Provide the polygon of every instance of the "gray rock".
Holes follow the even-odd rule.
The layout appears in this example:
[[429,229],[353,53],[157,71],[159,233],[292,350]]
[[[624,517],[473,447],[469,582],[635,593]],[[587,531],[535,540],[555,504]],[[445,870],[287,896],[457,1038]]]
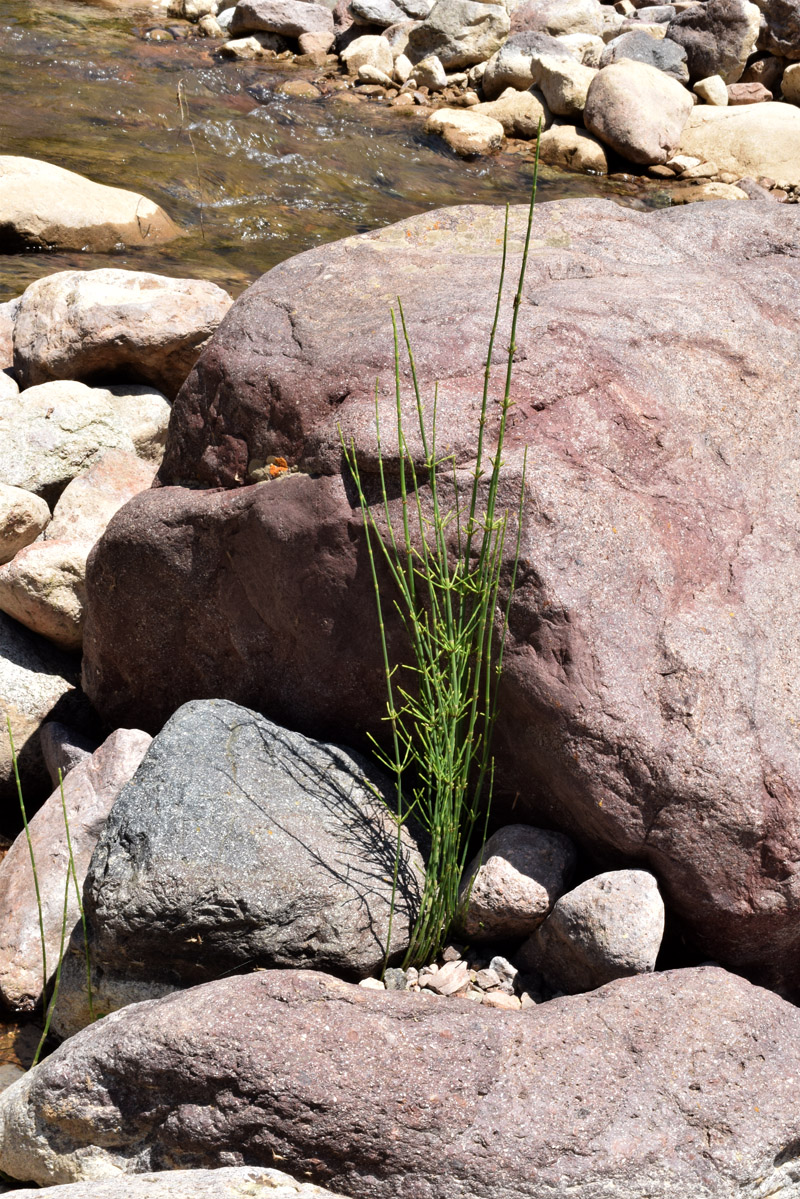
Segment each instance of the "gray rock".
[[500,49],[487,61],[481,87],[487,100],[494,100],[509,86],[524,92],[534,85],[533,57],[545,54],[552,57],[574,58],[570,50],[550,35],[536,32],[522,32],[511,35]]
[[599,64],[601,68],[623,59],[628,59],[646,63],[671,76],[683,84],[689,81],[686,49],[669,38],[654,39],[648,33],[631,31],[614,38],[606,45]]
[[546,1193],[596,1199],[614,1194],[629,1199],[704,1199],[795,1194],[800,1138],[795,1082],[800,1073],[800,1014],[793,1004],[711,966],[621,980],[591,994],[555,1000],[520,1011],[492,1011],[470,1001],[429,999],[420,994],[366,990],[314,972],[266,972],[222,980],[115,1014],[74,1037],[0,1097],[0,1169],[48,1185],[171,1168],[287,1164],[295,1175],[363,1199],[429,1196],[436,1199],[539,1199]]
[[45,501],[31,491],[0,483],[0,565],[10,561],[22,548],[36,540],[46,527],[50,520],[50,510]]
[[163,395],[151,388],[132,384],[92,388],[81,382],[55,381],[30,388],[16,397],[0,401],[0,428],[4,429],[0,443],[0,476],[9,484],[35,492],[53,504],[69,482],[98,462],[108,449],[118,449],[158,465],[162,456],[171,406]]
[[643,10],[639,10],[630,17],[630,20],[634,22],[639,21],[643,23],[654,24],[668,24],[676,15],[676,8],[672,5],[654,5]]
[[583,112],[589,88],[598,73],[596,69],[585,66],[574,59],[551,58],[545,54],[533,59],[533,65],[536,83],[542,91],[549,109],[554,115],[577,117]]
[[31,809],[49,794],[51,787],[40,740],[40,727],[49,718],[84,721],[88,713],[88,704],[78,688],[80,663],[77,657],[62,651],[0,612],[0,800],[6,808],[18,809],[10,749],[6,729],[6,719],[10,719],[26,801]]
[[196,279],[177,279],[133,270],[101,269],[89,271],[62,271],[32,282],[20,299],[14,327],[14,368],[20,384],[26,388],[55,379],[92,381],[125,378],[150,384],[174,398],[205,343],[220,323],[232,302],[230,295],[212,283]]
[[292,37],[298,37],[305,33],[319,32],[334,33],[334,26],[332,12],[324,5],[300,0],[239,0],[231,20],[230,31],[234,37],[261,31]]
[[603,18],[598,0],[526,0],[514,9],[511,18],[511,32],[533,31],[545,33],[555,36],[563,34],[582,33],[601,35],[603,28]]
[[653,971],[664,931],[664,907],[655,878],[648,871],[622,870],[603,873],[588,880],[560,898],[550,914],[519,951],[516,960],[520,970],[540,973],[552,988],[572,994],[592,990],[616,979]]
[[541,92],[536,87],[522,92],[509,86],[496,100],[474,105],[470,111],[489,117],[500,122],[507,136],[530,139],[536,137],[540,127],[545,130],[552,124],[552,116]]
[[484,3],[479,0],[437,0],[428,17],[410,32],[406,54],[414,62],[434,53],[447,69],[466,67],[487,60],[497,51],[508,36],[510,25],[508,14],[504,4]]
[[575,866],[575,850],[570,840],[562,834],[519,824],[502,827],[486,843],[481,853],[467,866],[458,901],[462,907],[469,900],[468,906],[459,919],[457,931],[473,942],[528,935],[539,926],[569,882]]
[[758,39],[758,48],[771,54],[792,60],[800,59],[800,9],[795,0],[759,0],[758,6],[762,15],[761,26]]
[[349,7],[356,23],[387,28],[412,19],[421,20],[427,17],[433,5],[433,0],[381,0],[350,0]]
[[[372,785],[391,802],[392,784],[358,755],[280,728],[252,711],[226,701],[208,700],[187,704],[176,713],[156,737],[137,775],[116,801],[94,854],[85,887],[85,905],[92,932],[92,962],[112,999],[115,977],[179,987],[237,970],[276,965],[303,968],[322,966],[360,979],[376,972],[384,957],[396,840],[395,825]],[[424,869],[408,832],[392,929],[392,953],[404,951]],[[67,996],[75,986],[64,978]]]
[[588,131],[629,161],[642,164],[663,163],[678,146],[683,129],[693,108],[692,96],[678,81],[647,63],[624,60],[606,67],[597,74],[589,87],[584,113],[584,123]]
[[692,83],[718,73],[729,84],[740,79],[759,34],[760,14],[758,7],[747,0],[708,0],[708,3],[694,5],[675,16],[668,26],[666,37],[686,48],[689,73]]
[[[27,840],[21,832],[0,865],[0,911],[4,912],[0,928],[0,998],[13,1011],[30,1012],[40,1003],[43,983],[39,918]],[[117,730],[88,758],[71,770],[64,780],[63,790],[78,885],[82,887],[95,846],[111,806],[139,765],[152,738],[139,730]],[[50,983],[58,965],[66,879],[70,868],[61,792],[58,787],[29,822],[42,907]],[[66,932],[68,937],[80,917],[74,887],[70,887]]]
[[46,721],[41,727],[39,736],[44,760],[54,789],[59,783],[59,771],[63,778],[79,764],[89,758],[97,747],[97,743],[93,739],[58,721]]
[[[68,1184],[48,1188],[48,1199],[342,1199],[329,1191],[307,1182],[298,1182],[278,1170],[243,1167],[222,1168],[211,1170],[166,1170],[162,1172]],[[13,1194],[20,1199],[41,1195],[40,1189],[33,1189],[16,1189]]]

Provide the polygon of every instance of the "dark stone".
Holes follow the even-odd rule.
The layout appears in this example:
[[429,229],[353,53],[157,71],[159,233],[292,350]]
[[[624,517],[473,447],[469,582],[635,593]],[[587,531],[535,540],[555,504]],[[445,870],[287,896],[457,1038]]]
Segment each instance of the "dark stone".
[[621,35],[608,43],[601,57],[600,68],[625,58],[646,63],[670,75],[681,82],[687,82],[689,78],[687,63],[687,54],[685,48],[668,38],[656,39],[644,32],[633,31]]
[[666,36],[686,49],[691,83],[718,74],[728,83],[736,82],[740,78],[757,39],[760,20],[758,8],[747,0],[709,0],[678,13],[668,26]]

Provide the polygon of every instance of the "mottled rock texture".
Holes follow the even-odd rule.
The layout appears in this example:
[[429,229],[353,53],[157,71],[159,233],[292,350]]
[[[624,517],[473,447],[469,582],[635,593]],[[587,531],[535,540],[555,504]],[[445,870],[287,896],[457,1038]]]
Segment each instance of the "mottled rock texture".
[[[645,214],[599,200],[542,204],[535,214],[531,259],[520,318],[502,501],[517,505],[523,445],[530,447],[518,591],[512,606],[496,743],[498,805],[518,794],[513,819],[558,827],[614,865],[624,860],[653,870],[669,905],[709,955],[793,986],[800,980],[800,735],[796,724],[800,634],[796,492],[800,489],[797,349],[800,320],[800,213],[795,206],[705,205]],[[275,268],[241,296],[208,346],[176,402],[160,488],[136,497],[114,517],[89,562],[84,680],[106,719],[156,730],[181,702],[211,693],[226,696],[315,735],[363,745],[367,730],[384,733],[385,693],[371,579],[355,494],[341,472],[339,430],[354,437],[368,488],[375,468],[374,387],[380,376],[384,445],[392,446],[392,344],[389,304],[402,295],[425,396],[440,379],[440,439],[469,470],[502,245],[502,212],[466,206],[432,213],[299,256]],[[247,487],[248,463],[283,454],[299,473]],[[525,214],[512,210],[509,278],[519,265]],[[399,629],[389,625],[390,653],[407,654]],[[182,482],[229,489],[203,492],[173,485]],[[496,345],[508,342],[508,306]]]
[[[317,967],[360,978],[379,970],[385,953],[397,831],[374,787],[391,803],[393,783],[359,756],[278,727],[257,714],[226,701],[207,700],[182,707],[156,737],[139,771],[113,807],[94,851],[84,890],[92,960],[103,996],[101,1011],[129,1002],[128,981],[183,986],[259,966]],[[410,916],[415,913],[424,876],[422,860],[406,828],[392,932],[393,954],[407,948]],[[63,988],[68,1010],[59,1017],[59,1031],[69,1033],[86,1022],[81,940]]]
[[166,1169],[285,1163],[295,1174],[359,1199],[538,1199],[548,1194],[600,1199],[612,1194],[627,1199],[729,1199],[733,1195],[791,1195],[797,1179],[800,1132],[795,1083],[800,1069],[800,1013],[785,1001],[715,967],[623,979],[585,996],[559,999],[522,1012],[494,1011],[464,1000],[370,991],[312,972],[267,972],[219,981],[119,1012],[78,1034],[0,1097],[0,1167],[14,1176],[48,1184]]

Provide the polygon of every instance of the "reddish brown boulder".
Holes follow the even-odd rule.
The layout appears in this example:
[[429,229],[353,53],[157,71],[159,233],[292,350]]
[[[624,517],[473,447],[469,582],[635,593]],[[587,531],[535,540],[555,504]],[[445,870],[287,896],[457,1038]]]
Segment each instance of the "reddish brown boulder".
[[[800,213],[791,206],[714,205],[644,214],[603,201],[567,201],[539,207],[519,332],[512,426],[505,453],[505,500],[516,503],[523,445],[529,445],[528,488],[518,592],[513,606],[497,742],[500,794],[518,795],[513,819],[558,826],[611,866],[640,864],[656,873],[666,900],[709,954],[790,986],[800,981],[800,741],[795,694],[800,687],[800,574],[793,479],[799,457],[797,347],[800,322]],[[175,404],[161,481],[171,485],[139,496],[113,518],[89,565],[84,680],[108,720],[156,730],[179,704],[193,697],[226,696],[313,735],[363,745],[366,730],[381,731],[384,687],[370,576],[353,490],[342,481],[338,426],[355,439],[366,476],[375,463],[374,386],[380,375],[386,440],[390,440],[392,351],[388,305],[402,295],[426,395],[439,378],[441,439],[469,464],[502,242],[502,212],[466,207],[433,213],[302,255],[273,269],[241,297],[207,347]],[[259,485],[240,487],[269,455],[282,455],[299,471]],[[510,273],[518,266],[525,213],[513,210]]]
[[221,980],[170,997],[128,1007],[77,1034],[0,1098],[0,1169],[46,1185],[166,1169],[286,1163],[295,1175],[359,1199],[463,1199],[539,1199],[546,1194],[591,1199],[610,1194],[626,1199],[794,1194],[800,1140],[795,1080],[800,1072],[800,1013],[785,1001],[717,968],[701,968],[620,980],[587,995],[556,1000],[522,1012],[494,1011],[464,1000],[365,990],[316,972],[277,971]]

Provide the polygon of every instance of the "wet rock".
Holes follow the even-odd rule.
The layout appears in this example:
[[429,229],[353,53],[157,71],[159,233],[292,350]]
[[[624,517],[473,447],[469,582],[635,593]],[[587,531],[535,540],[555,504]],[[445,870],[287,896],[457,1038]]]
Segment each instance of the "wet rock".
[[199,353],[232,304],[231,296],[212,283],[193,279],[176,279],[137,271],[104,269],[89,271],[66,271],[47,276],[30,285],[21,298],[14,325],[14,370],[23,388],[58,379],[91,381],[124,379],[151,384],[172,398],[186,378]]
[[684,183],[680,182],[670,190],[670,197],[672,204],[676,205],[706,201],[733,200],[745,200],[749,198],[746,192],[738,187],[721,182],[713,181],[692,181]]
[[482,82],[483,94],[490,100],[497,99],[506,88],[511,87],[525,92],[535,84],[533,58],[545,54],[551,57],[574,58],[574,54],[554,37],[540,33],[523,32],[512,35],[487,63]]
[[307,33],[334,33],[333,13],[326,7],[308,0],[238,0],[230,25],[231,36],[255,33],[260,31],[269,32],[289,37],[297,37]]
[[63,778],[73,769],[92,755],[97,746],[97,742],[57,720],[45,722],[41,727],[39,737],[43,756],[53,788],[59,786],[59,773]]
[[649,64],[683,83],[688,82],[689,76],[686,49],[669,38],[655,39],[646,33],[631,31],[611,40],[606,46],[599,63],[601,68],[623,59],[629,59]]
[[592,990],[616,979],[653,971],[664,931],[664,907],[655,878],[644,870],[621,870],[603,873],[588,880],[558,899],[551,913],[523,946],[516,958],[520,970],[541,973],[551,988],[572,994]]
[[460,906],[468,904],[458,922],[458,932],[471,941],[495,940],[529,935],[539,926],[568,884],[575,867],[575,850],[569,839],[562,834],[523,825],[510,825],[498,830],[486,843],[481,853],[467,867],[459,897]]
[[535,81],[541,90],[551,112],[556,115],[577,117],[583,112],[589,87],[598,73],[595,69],[587,67],[576,61],[540,55],[534,62]]
[[409,33],[407,53],[413,62],[435,53],[447,69],[460,68],[488,60],[500,47],[508,36],[510,25],[505,5],[478,0],[436,0],[429,16]]
[[135,495],[152,485],[156,467],[134,455],[112,450],[105,454],[88,472],[69,483],[55,507],[52,518],[41,539],[19,551],[13,560],[0,568],[0,609],[27,627],[65,649],[78,649],[82,642],[82,631],[86,561],[91,548],[100,537],[112,515]]
[[540,125],[543,130],[548,128],[552,122],[552,116],[545,102],[542,94],[537,88],[519,92],[515,87],[509,87],[496,100],[475,105],[472,111],[500,122],[507,136],[531,139],[537,136]]
[[689,73],[692,82],[718,74],[728,83],[736,82],[741,76],[749,56],[754,50],[759,31],[760,17],[759,8],[748,0],[708,0],[708,3],[695,5],[676,15],[668,26],[667,37],[686,48]]
[[54,164],[25,157],[0,155],[0,251],[7,253],[33,249],[84,250],[99,253],[113,251],[120,245],[134,246],[162,243],[179,235],[180,230],[157,204],[136,193],[99,184]]
[[[115,803],[94,854],[83,893],[90,928],[92,962],[107,999],[113,998],[118,979],[182,986],[239,970],[275,965],[309,968],[324,966],[357,978],[375,973],[384,959],[396,842],[396,827],[370,783],[390,802],[393,784],[354,753],[284,730],[253,712],[225,701],[197,701],[180,709],[156,737],[136,777]],[[392,954],[407,949],[410,915],[414,912],[425,870],[410,835],[406,832],[392,932]],[[62,1035],[75,1031],[84,989],[78,943],[62,984],[64,999],[57,1023]]]
[[49,793],[50,782],[41,747],[40,728],[48,717],[67,719],[85,717],[89,707],[77,688],[80,671],[79,659],[62,651],[0,612],[0,799],[5,813],[19,811],[5,721],[10,720],[26,801],[31,808]]
[[[30,1012],[40,1003],[42,990],[42,956],[37,905],[27,840],[21,832],[0,865],[0,902],[4,916],[0,928],[0,998],[11,1011]],[[112,804],[137,769],[152,738],[142,731],[120,729],[111,734],[95,753],[72,769],[64,779],[63,788],[78,886],[82,887],[94,848]],[[48,982],[52,979],[58,966],[66,882],[69,869],[69,857],[60,787],[29,821],[42,905],[48,965]],[[80,917],[74,889],[71,885],[66,928],[68,937]]]
[[699,106],[691,113],[681,136],[680,150],[704,160],[713,159],[721,170],[733,172],[737,177],[766,175],[793,183],[800,183],[800,112],[793,105],[773,103],[720,108]]
[[[212,1170],[166,1170],[162,1172],[119,1177],[49,1188],[49,1199],[252,1199],[256,1196],[260,1199],[342,1199],[329,1191],[307,1182],[297,1182],[284,1173],[268,1168],[224,1167]],[[21,1199],[40,1195],[40,1189],[30,1190],[26,1188],[14,1192]]]
[[800,11],[794,0],[761,0],[758,6],[762,14],[762,22],[758,38],[758,49],[791,60],[800,59]]
[[467,158],[489,154],[500,149],[504,139],[504,128],[501,122],[491,117],[479,113],[473,108],[467,110],[443,108],[436,111],[428,119],[425,126],[426,132],[440,135],[456,153]]
[[691,95],[681,84],[663,72],[647,64],[627,60],[612,64],[598,73],[590,84],[584,112],[584,120],[587,130],[631,162],[645,164],[663,163],[678,146],[684,126],[693,107]]
[[35,540],[45,528],[50,519],[50,511],[46,502],[30,491],[0,483],[0,565],[11,560],[18,551]]
[[601,7],[597,0],[526,0],[513,9],[511,20],[511,32],[516,33],[524,31],[540,32],[556,36],[564,34],[583,33],[601,36],[603,29]]
[[484,1005],[361,988],[309,971],[264,972],[222,980],[124,1011],[79,1033],[0,1097],[0,1169],[47,1185],[180,1166],[265,1165],[280,1157],[296,1174],[346,1194],[371,1196],[479,1194],[487,1199],[536,1199],[545,1184],[588,1196],[611,1192],[664,1199],[677,1194],[725,1199],[732,1194],[790,1192],[800,1137],[794,1082],[800,1070],[800,1015],[789,1002],[710,966],[621,980],[598,991],[510,1012],[488,1010]]
[[693,91],[707,104],[723,107],[728,105],[728,91],[725,83],[721,76],[713,75],[694,84]]
[[[795,471],[796,348],[800,307],[800,214],[794,205],[709,204],[645,214],[609,202],[576,200],[536,206],[533,256],[521,308],[513,432],[504,450],[503,503],[517,503],[523,446],[529,445],[529,503],[522,528],[523,576],[512,606],[495,745],[502,794],[519,796],[512,819],[562,829],[583,847],[654,870],[670,905],[708,954],[789,985],[800,983],[800,885],[791,864],[800,854],[795,689],[792,671],[800,659],[799,581],[793,540],[794,489],[774,484]],[[435,212],[307,253],[278,266],[244,293],[202,355],[176,403],[159,488],[137,496],[114,517],[89,561],[85,683],[105,720],[157,728],[180,703],[213,690],[294,727],[360,745],[384,731],[385,694],[373,593],[358,507],[342,482],[339,427],[354,438],[371,486],[376,481],[375,378],[380,377],[383,427],[392,420],[393,337],[387,308],[394,296],[414,296],[405,306],[424,396],[441,380],[441,443],[469,470],[502,245],[502,215],[491,208],[468,206]],[[251,457],[284,456],[299,472],[259,486],[239,486]],[[512,208],[508,279],[515,277],[524,231],[525,209]],[[719,111],[747,121],[773,109],[800,119],[793,105],[767,104]],[[406,652],[401,630],[389,627],[390,651],[396,661]]]
[[362,35],[352,41],[342,53],[340,57],[345,64],[349,75],[357,75],[362,66],[372,66],[388,75],[392,73],[394,61],[391,49],[387,40],[378,35]]
[[542,162],[583,172],[604,175],[608,173],[608,165],[606,151],[601,142],[583,130],[569,124],[552,125],[542,136],[539,145],[539,154]]
[[162,394],[148,387],[133,384],[94,388],[80,382],[54,381],[28,389],[17,397],[0,402],[0,475],[8,484],[33,491],[54,503],[69,481],[95,464],[110,449],[122,450],[157,466],[162,456],[170,410],[169,403]]

